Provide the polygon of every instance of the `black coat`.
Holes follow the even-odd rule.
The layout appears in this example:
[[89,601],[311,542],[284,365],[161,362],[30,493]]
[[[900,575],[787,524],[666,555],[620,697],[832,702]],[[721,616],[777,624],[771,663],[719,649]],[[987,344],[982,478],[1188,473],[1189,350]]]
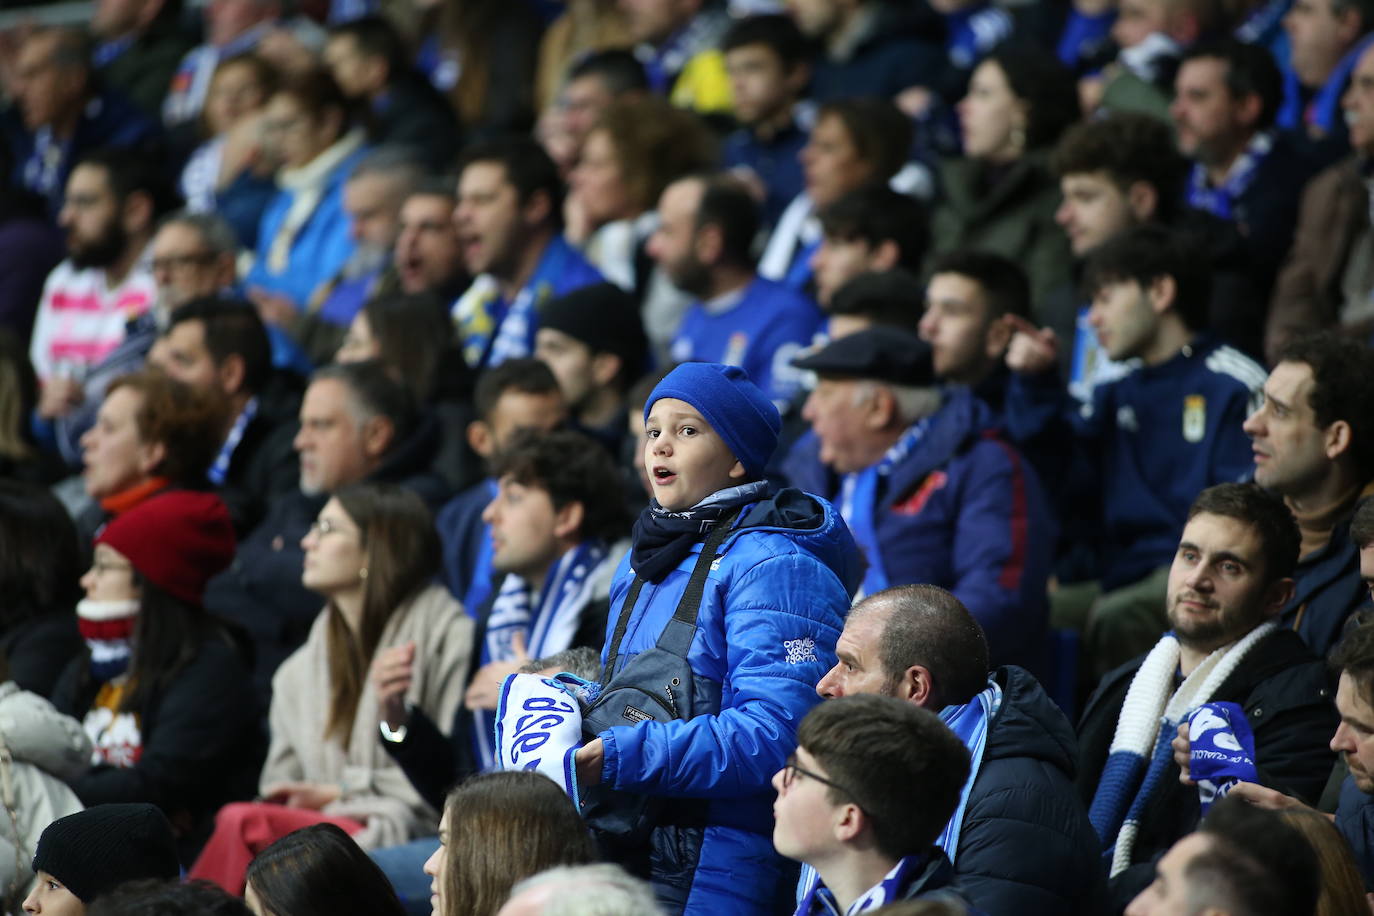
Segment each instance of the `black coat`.
[[68,607],[36,615],[12,627],[0,637],[0,655],[8,663],[9,677],[25,690],[50,698],[59,677],[71,660],[84,653],[85,644],[77,628],[77,619],[72,608]]
[[232,454],[224,483],[217,491],[229,509],[237,534],[242,538],[259,523],[276,500],[296,490],[299,482],[299,463],[293,444],[299,425],[297,419],[301,396],[298,386],[292,384],[292,377],[279,373],[280,382],[273,385],[273,390],[260,396],[258,411],[245,429],[242,438]]
[[[126,768],[98,765],[70,783],[84,805],[141,801],[159,806],[176,826],[183,839],[183,853],[207,832],[215,812],[226,802],[252,797],[267,748],[249,675],[236,648],[227,636],[208,636],[195,657],[164,690],[149,697],[138,710],[143,754],[134,766]],[[63,670],[51,699],[57,710],[82,720],[91,707],[100,686],[88,677],[87,658],[84,654]]]
[[[1315,804],[1329,777],[1334,759],[1328,745],[1338,723],[1331,680],[1324,663],[1313,655],[1295,632],[1279,629],[1255,644],[1243,661],[1218,688],[1211,700],[1235,702],[1242,707],[1255,737],[1257,767],[1261,783]],[[1170,760],[1161,785],[1142,813],[1133,855],[1134,866],[1112,881],[1112,898],[1119,902],[1127,899],[1151,880],[1153,860],[1198,825],[1200,810],[1197,788],[1180,784],[1178,766]],[[1107,674],[1088,702],[1079,725],[1079,789],[1085,803],[1090,803],[1105,765],[1127,690],[1143,659],[1143,655]]]
[[974,906],[990,914],[1016,913],[1022,916],[1090,916],[1099,912],[1102,886],[1097,838],[1073,783],[1078,748],[1071,724],[1032,675],[1020,667],[997,668],[994,676],[1003,689],[1003,701],[989,728],[982,763],[969,799],[953,866],[957,885]]

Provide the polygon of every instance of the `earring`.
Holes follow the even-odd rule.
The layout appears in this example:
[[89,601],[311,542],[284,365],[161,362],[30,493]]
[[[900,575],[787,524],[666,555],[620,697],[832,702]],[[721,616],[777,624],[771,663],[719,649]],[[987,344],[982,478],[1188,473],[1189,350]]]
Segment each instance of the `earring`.
[[360,568],[359,573],[359,579],[365,581],[368,575],[368,570],[365,566]]

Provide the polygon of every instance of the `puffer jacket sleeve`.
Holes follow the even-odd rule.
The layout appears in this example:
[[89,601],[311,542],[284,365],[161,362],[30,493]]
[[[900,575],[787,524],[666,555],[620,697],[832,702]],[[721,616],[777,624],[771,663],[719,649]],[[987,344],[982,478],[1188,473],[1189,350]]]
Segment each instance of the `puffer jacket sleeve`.
[[44,698],[20,689],[11,682],[0,686],[0,734],[14,760],[31,764],[63,781],[71,781],[90,767],[92,749],[90,740],[77,720],[59,712]]
[[[732,561],[739,573],[712,582],[703,603],[698,641],[711,638],[710,627],[719,627],[723,611],[725,672],[720,713],[664,723],[651,722],[609,729],[600,735],[605,745],[604,782],[614,788],[667,797],[730,798],[761,792],[795,747],[798,723],[819,700],[814,686],[835,662],[834,649],[849,602],[845,587],[833,572],[810,555],[790,553],[774,556],[742,550]],[[705,599],[717,604],[708,612]],[[728,593],[728,606],[719,606]]]
[[965,817],[955,869],[960,890],[981,910],[988,913],[1016,913],[1025,916],[1062,916],[1095,914],[1104,892],[1095,839],[1078,796],[1066,780],[1054,780],[1040,770],[1046,764],[1027,759],[997,774],[997,784],[977,789]]

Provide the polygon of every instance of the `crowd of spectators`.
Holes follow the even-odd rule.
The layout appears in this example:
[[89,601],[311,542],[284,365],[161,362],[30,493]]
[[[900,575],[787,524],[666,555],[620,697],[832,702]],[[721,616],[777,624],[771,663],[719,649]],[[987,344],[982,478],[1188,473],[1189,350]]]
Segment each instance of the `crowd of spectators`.
[[203,913],[524,916],[919,913],[1037,916],[1356,914],[1374,902],[1374,0],[94,0],[82,25],[17,24],[0,37],[0,908],[37,914]]

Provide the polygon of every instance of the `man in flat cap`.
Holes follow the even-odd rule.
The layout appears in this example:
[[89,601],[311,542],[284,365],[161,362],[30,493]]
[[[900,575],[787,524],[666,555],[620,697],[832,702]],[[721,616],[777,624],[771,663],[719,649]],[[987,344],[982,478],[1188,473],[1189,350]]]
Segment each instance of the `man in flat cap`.
[[798,443],[783,466],[793,485],[828,497],[837,505],[869,562],[862,590],[868,595],[897,584],[930,584],[949,589],[969,609],[985,630],[994,664],[1017,663],[1036,669],[1044,657],[1047,609],[1045,591],[1054,540],[1054,525],[1037,477],[1018,451],[998,434],[991,410],[965,387],[942,388],[935,379],[931,347],[914,334],[894,327],[874,327],[836,339],[822,350],[796,360],[793,365],[816,373],[819,379],[802,412],[813,432]]

